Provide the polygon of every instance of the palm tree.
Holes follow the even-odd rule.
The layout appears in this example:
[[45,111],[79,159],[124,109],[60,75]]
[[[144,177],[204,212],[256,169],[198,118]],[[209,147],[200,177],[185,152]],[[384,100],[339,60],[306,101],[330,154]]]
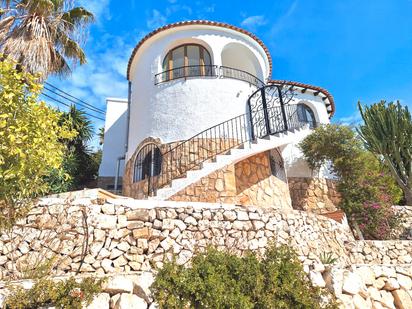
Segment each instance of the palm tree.
[[104,127],[100,127],[102,128],[99,128],[98,132],[99,144],[100,146],[104,144]]
[[96,160],[96,153],[93,152],[88,143],[92,140],[94,134],[94,130],[91,122],[83,111],[78,109],[72,104],[69,111],[62,113],[61,122],[67,123],[71,128],[77,132],[77,136],[73,139],[63,141],[67,148],[66,156],[67,155],[68,168],[67,172],[72,178],[73,189],[81,189],[96,177],[97,175],[99,164]]
[[27,70],[32,73],[41,73],[44,80],[50,74],[64,75],[71,71],[70,67],[78,63],[82,64],[86,63],[86,57],[80,45],[84,42],[85,34],[85,27],[94,20],[93,14],[82,7],[74,7],[74,0],[21,0],[17,1],[7,0],[2,0],[2,8],[0,12],[0,53],[11,57]]

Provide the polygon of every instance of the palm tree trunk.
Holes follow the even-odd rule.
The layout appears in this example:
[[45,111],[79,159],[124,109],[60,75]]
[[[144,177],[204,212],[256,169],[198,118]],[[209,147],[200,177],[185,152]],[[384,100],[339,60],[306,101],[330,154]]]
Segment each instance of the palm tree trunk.
[[406,204],[408,206],[412,206],[412,190],[408,188],[403,190]]

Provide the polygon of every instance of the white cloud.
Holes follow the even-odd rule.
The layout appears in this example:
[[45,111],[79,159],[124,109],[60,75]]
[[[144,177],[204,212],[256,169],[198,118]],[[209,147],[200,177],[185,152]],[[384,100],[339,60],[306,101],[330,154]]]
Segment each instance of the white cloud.
[[286,12],[286,13],[279,17],[272,27],[270,32],[272,36],[275,35],[285,28],[287,24],[289,17],[293,14],[297,7],[298,1],[299,0],[295,0],[290,6]]
[[362,121],[362,118],[358,110],[357,109],[354,113],[346,117],[339,118],[335,119],[335,121],[334,122],[339,124],[351,126],[355,126],[359,125]]
[[158,28],[162,26],[166,23],[167,19],[167,17],[154,8],[151,13],[151,16],[147,19],[146,24],[149,29],[153,29]]
[[256,15],[254,16],[250,16],[246,18],[241,22],[241,26],[248,28],[252,30],[256,30],[257,27],[265,25],[268,23],[267,19],[262,15]]

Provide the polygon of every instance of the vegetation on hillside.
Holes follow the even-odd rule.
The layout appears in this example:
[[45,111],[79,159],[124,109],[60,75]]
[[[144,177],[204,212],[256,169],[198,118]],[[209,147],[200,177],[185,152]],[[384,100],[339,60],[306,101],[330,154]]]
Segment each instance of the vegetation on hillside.
[[330,124],[318,128],[300,143],[300,147],[309,166],[314,170],[318,170],[327,163],[331,163],[332,170],[339,179],[337,188],[342,198],[340,206],[350,218],[358,223],[365,237],[375,239],[383,239],[392,237],[398,225],[398,217],[393,213],[391,206],[402,198],[402,192],[391,175],[387,167],[373,154],[363,147],[362,141],[352,129],[347,126]]
[[66,74],[70,72],[70,67],[78,63],[82,64],[86,63],[86,57],[81,47],[85,37],[86,26],[93,21],[93,14],[82,7],[75,7],[73,0],[21,0],[17,1],[3,0],[0,12],[0,52],[14,59],[30,73],[41,74],[41,78],[46,79],[49,74]]
[[86,278],[80,281],[77,281],[72,277],[68,279],[60,281],[56,281],[46,278],[36,279],[32,288],[27,290],[21,287],[11,287],[11,294],[6,298],[5,308],[12,309],[20,309],[47,308],[52,306],[57,308],[78,309],[83,308],[91,303],[95,295],[101,292],[101,288],[103,281],[92,278]]
[[272,244],[267,250],[263,258],[258,258],[255,253],[250,252],[246,256],[242,257],[212,248],[208,248],[205,253],[200,253],[192,259],[191,266],[187,268],[177,265],[175,261],[166,263],[159,271],[151,288],[155,299],[160,308],[246,308],[297,308],[336,308],[334,301],[324,305],[321,299],[325,299],[323,292],[318,288],[312,286],[295,252],[288,246],[276,247]]

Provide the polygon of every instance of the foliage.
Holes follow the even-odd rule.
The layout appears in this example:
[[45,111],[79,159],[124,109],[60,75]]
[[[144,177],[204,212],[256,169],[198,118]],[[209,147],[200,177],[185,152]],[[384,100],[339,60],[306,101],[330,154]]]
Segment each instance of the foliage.
[[0,229],[12,226],[17,220],[25,215],[30,206],[30,200],[38,195],[48,191],[48,186],[44,179],[51,169],[59,169],[62,163],[64,147],[60,142],[61,139],[71,139],[76,134],[64,123],[59,123],[60,113],[50,108],[43,102],[36,101],[41,91],[41,86],[33,75],[15,69],[16,62],[6,59],[0,62],[0,182]]
[[70,72],[70,65],[87,63],[84,52],[80,46],[85,38],[85,27],[94,20],[93,14],[82,7],[75,7],[73,0],[20,0],[18,1],[2,1],[5,5],[0,16],[0,51],[16,60],[30,73],[42,73],[42,78],[46,79],[48,74],[53,73],[62,74]]
[[82,189],[92,181],[96,179],[101,159],[101,151],[92,152],[88,145],[93,136],[93,128],[92,123],[84,112],[78,109],[74,106],[71,106],[69,111],[62,113],[60,121],[63,124],[69,124],[70,128],[78,133],[75,138],[67,139],[62,140],[66,147],[65,155],[63,163],[63,172],[54,170],[48,179],[51,189],[50,193],[59,193],[78,189]]
[[[191,267],[187,268],[177,265],[175,261],[165,263],[162,269],[160,269],[151,288],[155,299],[161,308],[309,308],[321,308],[320,301],[323,292],[318,288],[312,287],[295,253],[287,246],[276,247],[271,245],[263,258],[259,259],[255,254],[249,253],[241,257],[209,247],[204,253],[200,253],[193,258]],[[326,308],[336,308],[332,301]]]
[[[373,230],[374,222],[364,220],[365,207],[370,203],[380,203],[381,207],[387,209],[385,214],[391,216],[388,220],[394,223],[398,222],[397,215],[389,211],[392,204],[398,203],[402,196],[402,192],[389,172],[387,168],[375,155],[363,148],[361,140],[350,127],[339,125],[326,125],[316,129],[300,143],[300,147],[308,164],[311,168],[318,169],[328,163],[332,163],[332,170],[339,178],[339,182],[337,188],[341,195],[342,199],[339,206],[343,209],[348,216],[356,220],[367,229]],[[383,218],[374,217],[380,222],[387,219]],[[377,233],[368,233],[369,236],[376,235],[382,235]],[[390,224],[391,228],[395,229],[397,224]],[[384,212],[378,212],[377,216],[384,214]]]
[[101,286],[104,280],[97,280],[94,278],[86,278],[79,282],[78,282],[72,277],[67,280],[56,282],[46,278],[37,279],[32,289],[26,290],[20,287],[11,287],[11,293],[6,300],[6,308],[15,309],[24,309],[39,308],[45,306],[54,306],[58,308],[78,309],[82,308],[82,303],[87,305],[91,303],[95,295],[101,292]]
[[398,228],[400,224],[401,218],[395,214],[394,210],[386,204],[377,202],[373,203],[369,202],[365,202],[358,215],[357,221],[362,222],[359,227],[363,235],[366,239],[379,239],[383,240],[388,239],[393,239],[394,236],[397,236]]
[[99,128],[98,132],[99,144],[101,147],[104,143],[104,127],[100,127],[102,128]]
[[388,103],[382,101],[363,108],[359,101],[358,106],[365,124],[359,127],[358,131],[364,142],[366,147],[375,154],[383,157],[385,163],[396,180],[398,184],[403,190],[407,205],[412,205],[412,118],[407,106],[403,107],[398,100],[396,104],[392,102]]
[[324,252],[320,254],[320,261],[325,265],[329,265],[334,264],[337,260],[337,258],[333,257],[333,253],[331,252]]

